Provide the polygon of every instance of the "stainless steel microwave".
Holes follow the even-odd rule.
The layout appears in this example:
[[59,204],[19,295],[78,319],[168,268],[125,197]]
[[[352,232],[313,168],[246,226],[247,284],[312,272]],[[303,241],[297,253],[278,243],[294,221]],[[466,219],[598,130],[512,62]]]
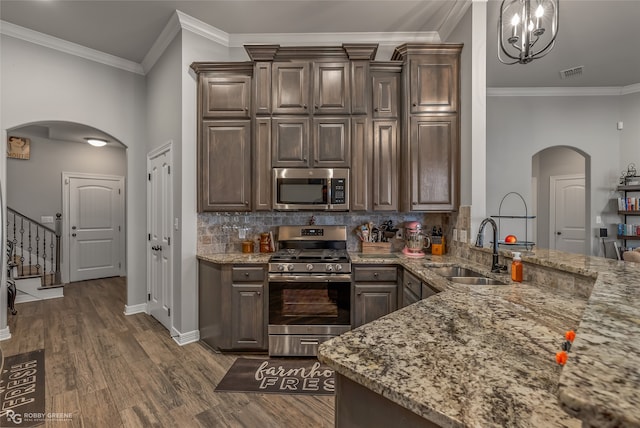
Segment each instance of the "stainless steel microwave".
[[349,169],[345,168],[273,168],[273,209],[281,210],[349,211]]

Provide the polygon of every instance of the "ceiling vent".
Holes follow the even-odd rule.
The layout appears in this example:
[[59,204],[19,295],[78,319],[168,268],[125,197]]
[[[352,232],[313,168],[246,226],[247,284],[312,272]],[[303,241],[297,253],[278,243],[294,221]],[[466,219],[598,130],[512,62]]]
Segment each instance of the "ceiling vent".
[[579,66],[568,69],[562,70],[560,72],[560,76],[562,80],[566,79],[579,77],[583,74],[583,70],[584,66]]

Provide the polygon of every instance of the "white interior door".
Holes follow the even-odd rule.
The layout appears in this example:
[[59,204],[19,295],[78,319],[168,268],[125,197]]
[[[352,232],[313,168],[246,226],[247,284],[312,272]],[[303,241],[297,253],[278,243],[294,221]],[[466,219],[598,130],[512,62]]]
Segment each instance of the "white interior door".
[[114,177],[81,175],[83,176],[69,176],[64,180],[68,187],[68,228],[67,232],[69,253],[69,281],[73,282],[121,275],[124,256],[121,246],[124,229],[124,177]]
[[585,254],[586,248],[585,203],[585,180],[584,175],[569,175],[565,176],[550,176],[550,248],[567,252]]
[[162,323],[167,329],[171,330],[171,309],[173,288],[172,273],[172,262],[173,256],[171,243],[172,231],[172,208],[173,204],[171,174],[171,145],[149,154],[148,161],[148,197],[147,214],[149,231],[147,252],[148,268],[148,313]]

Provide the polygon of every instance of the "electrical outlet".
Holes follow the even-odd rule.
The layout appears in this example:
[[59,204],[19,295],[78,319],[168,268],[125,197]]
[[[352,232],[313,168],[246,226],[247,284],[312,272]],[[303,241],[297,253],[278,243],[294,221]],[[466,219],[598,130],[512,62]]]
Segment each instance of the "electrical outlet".
[[463,243],[467,243],[467,230],[463,229],[461,229],[458,234],[459,241]]
[[246,239],[246,233],[248,229],[246,228],[239,228],[238,231],[238,235],[239,239]]
[[395,238],[401,240],[403,239],[403,230],[404,229],[400,228],[396,231],[396,234]]
[[458,230],[454,228],[452,232],[453,236],[453,241],[456,242],[458,241]]
[[601,216],[596,216],[596,224],[602,224],[602,220]]

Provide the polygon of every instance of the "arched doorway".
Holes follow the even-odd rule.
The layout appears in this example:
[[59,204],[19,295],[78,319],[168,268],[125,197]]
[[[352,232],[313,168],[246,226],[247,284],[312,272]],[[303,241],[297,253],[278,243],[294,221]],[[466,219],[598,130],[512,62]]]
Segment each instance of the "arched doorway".
[[[22,138],[30,144],[29,159],[7,159],[6,188],[6,204],[8,212],[20,213],[18,226],[14,225],[7,231],[8,237],[16,242],[16,248],[21,248],[21,257],[37,264],[50,258],[50,264],[42,269],[49,271],[54,263],[59,264],[61,282],[67,282],[75,277],[69,275],[70,266],[79,266],[89,272],[93,266],[112,266],[112,269],[94,269],[93,277],[116,276],[126,276],[126,228],[124,179],[127,174],[127,155],[125,146],[107,133],[83,124],[60,121],[41,121],[15,127],[7,131],[7,137],[16,136]],[[40,252],[33,254],[34,243],[29,241],[28,232],[22,232],[27,217],[34,230],[60,229],[61,241],[60,248],[56,249],[50,244],[42,248],[47,257],[43,259]],[[70,206],[78,207],[77,203],[85,204],[90,209],[80,208],[72,211],[84,215],[82,222],[91,224],[91,238],[83,240],[79,225],[69,223],[72,213]],[[93,147],[86,143],[88,138],[103,139],[107,144],[103,147]],[[103,186],[103,182],[110,183],[112,179],[119,180],[120,188]],[[69,205],[69,189],[84,193],[82,197],[72,197]],[[77,179],[87,182],[94,179],[90,186],[79,187]],[[60,223],[56,226],[57,213],[61,214]],[[114,207],[105,213],[104,206]],[[110,260],[105,260],[105,254],[110,256]],[[89,261],[88,254],[95,258]],[[11,221],[11,213],[6,220]]]
[[532,157],[532,190],[534,202],[536,209],[535,234],[538,247],[553,249],[574,253],[589,254],[590,243],[589,239],[590,221],[590,156],[579,150],[566,146],[553,146],[540,151]]

